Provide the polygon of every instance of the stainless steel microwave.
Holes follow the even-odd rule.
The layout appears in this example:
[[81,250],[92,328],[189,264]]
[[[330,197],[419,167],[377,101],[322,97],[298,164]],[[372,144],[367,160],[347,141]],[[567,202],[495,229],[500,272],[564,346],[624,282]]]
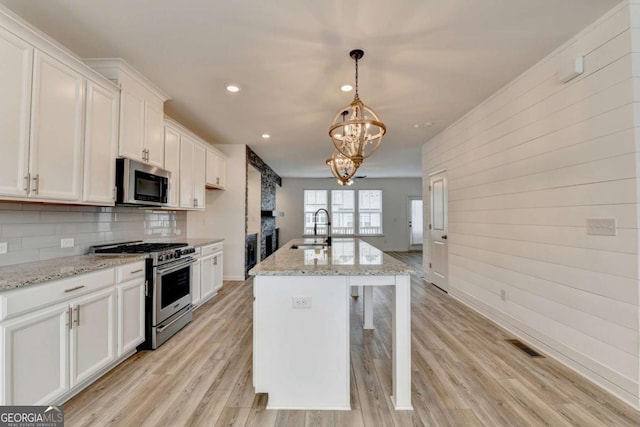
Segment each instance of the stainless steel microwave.
[[116,204],[134,206],[163,206],[167,204],[168,200],[168,184],[170,173],[163,169],[145,164],[129,159],[124,159],[118,158],[116,161],[116,181],[117,195]]

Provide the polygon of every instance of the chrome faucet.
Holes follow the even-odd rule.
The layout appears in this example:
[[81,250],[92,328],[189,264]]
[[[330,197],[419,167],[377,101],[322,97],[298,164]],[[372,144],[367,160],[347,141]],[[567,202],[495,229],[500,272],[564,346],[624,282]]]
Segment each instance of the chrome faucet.
[[314,213],[314,236],[317,236],[317,221],[318,213],[322,211],[326,213],[328,221],[326,224],[328,228],[327,230],[327,234],[325,242],[327,246],[331,246],[331,218],[329,213],[327,209],[321,208]]

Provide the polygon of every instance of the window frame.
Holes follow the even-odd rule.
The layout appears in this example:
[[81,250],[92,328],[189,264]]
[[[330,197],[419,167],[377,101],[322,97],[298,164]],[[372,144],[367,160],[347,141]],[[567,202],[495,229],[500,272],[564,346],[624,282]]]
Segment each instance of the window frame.
[[[384,237],[384,208],[383,203],[384,191],[378,188],[364,189],[314,188],[303,188],[303,237],[313,237],[312,228],[306,226],[306,214],[311,212],[306,210],[307,205],[305,195],[307,191],[324,191],[326,195],[326,204],[325,209],[329,210],[332,220],[332,237]],[[353,191],[354,197],[353,224],[354,234],[335,234],[333,231],[334,224],[333,199],[333,191]],[[371,212],[363,212],[366,213],[379,213],[380,217],[380,232],[373,234],[360,234],[360,193],[362,191],[378,191],[380,194],[380,207],[379,211]],[[326,235],[325,227],[318,226],[318,235]]]

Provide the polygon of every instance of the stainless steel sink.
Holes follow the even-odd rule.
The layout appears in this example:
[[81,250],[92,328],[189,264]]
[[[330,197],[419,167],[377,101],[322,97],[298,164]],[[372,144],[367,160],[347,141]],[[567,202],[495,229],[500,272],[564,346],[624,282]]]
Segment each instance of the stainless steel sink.
[[325,249],[327,246],[324,244],[295,244],[290,247],[290,249],[306,250]]

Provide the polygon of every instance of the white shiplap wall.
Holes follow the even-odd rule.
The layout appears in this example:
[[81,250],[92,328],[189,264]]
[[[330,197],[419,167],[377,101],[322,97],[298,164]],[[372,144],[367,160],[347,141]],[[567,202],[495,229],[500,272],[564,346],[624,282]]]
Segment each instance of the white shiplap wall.
[[[424,145],[423,150],[423,184],[427,187],[429,174],[446,168],[449,182],[449,293],[635,406],[639,405],[639,376],[638,171],[640,111],[640,53],[640,5],[637,0],[621,4]],[[565,84],[560,83],[556,73],[561,62],[578,55],[585,56],[585,74]],[[586,218],[616,218],[618,227],[616,237],[587,235]],[[424,188],[425,212],[429,213],[428,188]],[[425,272],[429,264],[428,246],[425,246]],[[501,299],[501,289],[506,291],[506,302]]]

